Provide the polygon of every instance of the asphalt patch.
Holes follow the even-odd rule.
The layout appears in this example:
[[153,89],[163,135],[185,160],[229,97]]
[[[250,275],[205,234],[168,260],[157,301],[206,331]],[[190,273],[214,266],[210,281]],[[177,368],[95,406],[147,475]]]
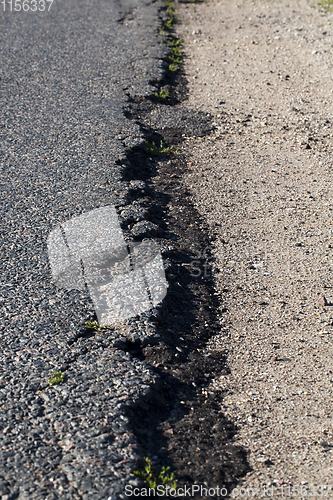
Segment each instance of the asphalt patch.
[[[126,348],[132,354],[149,365],[157,376],[157,381],[148,394],[127,410],[131,428],[141,448],[143,456],[153,457],[156,469],[169,465],[177,480],[177,486],[199,484],[212,488],[225,487],[230,493],[244,475],[250,470],[245,451],[232,443],[237,427],[226,418],[220,408],[224,394],[211,389],[210,382],[215,377],[229,373],[225,352],[207,350],[207,343],[221,329],[216,314],[218,303],[215,293],[213,274],[214,263],[210,250],[214,237],[191,202],[188,189],[182,181],[187,165],[181,154],[155,156],[148,153],[143,145],[128,152],[128,166],[124,173],[125,180],[136,178],[145,182],[153,194],[145,200],[149,220],[161,228],[160,242],[169,286],[167,295],[154,317],[156,335],[136,342],[127,342]],[[165,111],[166,106],[147,99],[133,99],[126,110],[127,116],[139,123],[148,141],[177,149],[186,134],[203,135],[212,131],[210,115],[186,112],[172,105],[173,125]],[[152,124],[152,114],[156,115],[156,121]],[[167,127],[162,117],[167,115]]]

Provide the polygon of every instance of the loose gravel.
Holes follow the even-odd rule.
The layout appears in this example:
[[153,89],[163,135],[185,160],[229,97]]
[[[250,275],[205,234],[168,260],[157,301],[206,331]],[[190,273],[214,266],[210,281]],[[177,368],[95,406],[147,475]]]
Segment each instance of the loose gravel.
[[[188,163],[187,184],[192,193],[192,200],[217,238],[212,248],[216,260],[211,262],[220,302],[222,332],[210,340],[210,351],[227,350],[230,373],[214,379],[210,389],[223,389],[227,393],[220,403],[227,416],[238,424],[234,442],[247,450],[251,470],[240,484],[246,497],[310,496],[332,498],[333,443],[332,398],[333,369],[332,354],[333,295],[332,280],[332,90],[332,15],[304,0],[273,3],[262,0],[229,2],[212,0],[208,3],[180,6],[183,23],[177,31],[183,37],[187,53],[185,72],[189,82],[189,99],[185,106],[213,115],[215,131],[204,138],[187,136],[184,148]],[[327,298],[327,307],[317,302],[321,295]],[[239,497],[240,489],[230,496]]]

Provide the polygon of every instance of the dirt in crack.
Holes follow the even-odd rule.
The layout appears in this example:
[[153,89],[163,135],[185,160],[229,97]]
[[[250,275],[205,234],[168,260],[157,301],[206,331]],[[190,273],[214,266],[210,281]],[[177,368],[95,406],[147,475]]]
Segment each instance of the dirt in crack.
[[[156,328],[159,338],[142,344],[129,344],[128,349],[136,356],[150,365],[158,376],[158,382],[147,397],[128,409],[130,424],[144,455],[155,457],[157,468],[169,464],[177,479],[178,486],[200,484],[212,487],[226,487],[230,492],[249,469],[245,451],[231,443],[237,428],[223,416],[221,409],[223,394],[210,389],[209,384],[212,379],[228,372],[225,353],[207,350],[207,342],[221,329],[216,313],[218,304],[216,299],[212,272],[214,265],[210,250],[214,236],[210,235],[205,223],[189,200],[189,193],[182,179],[187,166],[180,154],[169,156],[151,156],[141,147],[129,154],[128,178],[136,177],[149,183],[156,198],[150,201],[150,220],[162,229],[164,235],[159,239],[162,245],[169,287],[167,295],[156,319]],[[149,140],[163,141],[170,146],[178,146],[182,130],[169,128],[150,133]],[[140,102],[140,116],[144,116],[144,103]]]

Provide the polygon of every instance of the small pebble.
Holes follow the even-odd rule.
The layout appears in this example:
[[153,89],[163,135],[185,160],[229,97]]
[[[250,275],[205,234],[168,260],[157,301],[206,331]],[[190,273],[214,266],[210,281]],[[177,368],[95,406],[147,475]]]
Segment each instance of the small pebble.
[[326,296],[321,295],[318,300],[318,305],[321,306],[327,306],[328,303],[326,298],[324,297]]

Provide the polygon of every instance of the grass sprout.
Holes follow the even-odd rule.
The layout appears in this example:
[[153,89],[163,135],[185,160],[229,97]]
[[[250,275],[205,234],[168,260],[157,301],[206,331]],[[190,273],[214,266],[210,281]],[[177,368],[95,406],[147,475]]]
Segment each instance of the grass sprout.
[[49,385],[52,386],[62,383],[64,380],[64,376],[65,376],[60,370],[58,371],[54,371],[52,372],[50,377],[48,380]]
[[166,91],[160,90],[159,92],[157,91],[153,92],[152,95],[152,96],[158,99],[166,99],[169,95],[169,93],[167,89]]
[[146,152],[152,155],[167,155],[177,153],[172,147],[169,146],[164,148],[163,143],[161,139],[160,144],[160,145],[155,144],[154,140],[151,143],[147,141],[145,141],[145,145],[144,147]]
[[[163,466],[159,473],[153,466],[152,460],[148,457],[144,457],[144,465],[142,470],[138,471],[134,471],[134,474],[142,479],[148,487],[154,489],[161,485],[168,486],[171,488],[176,488],[177,483],[174,477],[174,473],[170,473],[170,467]],[[161,497],[160,490],[159,492]]]
[[321,8],[322,8],[327,12],[331,12],[333,9],[333,0],[320,0],[317,5]]
[[99,332],[106,329],[111,329],[111,327],[107,325],[100,325],[98,321],[92,321],[94,322],[86,321],[85,324],[88,329],[91,329],[96,331]]

